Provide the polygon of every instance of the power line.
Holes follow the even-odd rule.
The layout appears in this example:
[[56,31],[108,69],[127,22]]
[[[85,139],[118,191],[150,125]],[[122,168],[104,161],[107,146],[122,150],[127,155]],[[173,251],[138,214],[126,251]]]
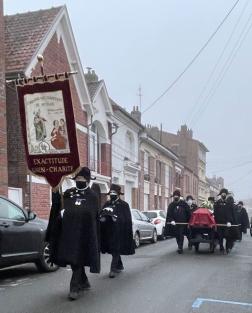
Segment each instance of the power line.
[[194,121],[194,128],[199,119],[199,118],[205,111],[210,102],[210,101],[220,86],[225,76],[225,75],[231,66],[236,56],[247,36],[252,27],[252,23],[250,24],[248,28],[247,27],[252,17],[252,13],[248,19],[246,24],[242,31],[241,36],[244,36],[241,38],[240,36],[239,38],[224,65],[217,79],[205,99],[205,101],[198,111],[193,120],[192,121],[192,125]]
[[206,82],[199,95],[193,108],[190,112],[188,112],[186,119],[185,124],[191,125],[193,123],[191,123],[195,115],[199,109],[198,108],[200,105],[200,101],[204,94],[212,78],[216,71],[219,64],[222,59],[225,52],[231,41],[236,30],[247,7],[250,0],[247,0],[240,14],[234,27],[233,28],[229,37],[225,44],[225,45],[221,53]]
[[161,98],[165,96],[188,70],[195,62],[208,45],[215,36],[219,30],[228,18],[239,2],[241,0],[237,0],[228,12],[224,18],[213,33],[211,35],[209,38],[201,48],[196,54],[193,58],[184,69],[175,79],[166,89],[163,93],[154,100],[142,113],[143,114],[145,113],[155,105]]

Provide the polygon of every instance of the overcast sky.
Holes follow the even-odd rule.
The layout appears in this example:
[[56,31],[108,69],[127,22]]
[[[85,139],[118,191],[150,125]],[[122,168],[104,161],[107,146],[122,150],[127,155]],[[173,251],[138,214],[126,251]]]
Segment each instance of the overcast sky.
[[[131,0],[124,1],[108,0],[79,1],[75,0],[45,0],[41,1],[23,0],[5,0],[5,14],[12,14],[66,4],[71,20],[83,66],[89,66],[95,69],[100,78],[104,79],[110,96],[129,111],[140,101],[137,96],[139,84],[142,86],[142,107],[143,111],[159,96],[184,69],[212,34],[236,1],[236,0]],[[214,174],[223,176],[226,182],[226,186],[234,191],[237,200],[252,197],[252,70],[252,32],[250,28],[252,24],[252,1],[240,0],[235,9],[210,43],[197,60],[171,90],[150,109],[143,114],[143,122],[158,126],[161,122],[165,131],[176,132],[184,122],[193,129],[195,138],[203,142],[210,151],[207,157],[207,170],[209,177]]]

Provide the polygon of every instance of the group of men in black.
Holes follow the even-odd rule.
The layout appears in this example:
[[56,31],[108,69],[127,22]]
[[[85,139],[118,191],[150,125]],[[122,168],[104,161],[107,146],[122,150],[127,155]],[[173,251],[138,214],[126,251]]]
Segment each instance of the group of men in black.
[[69,299],[74,300],[78,298],[83,290],[90,289],[90,284],[85,271],[85,266],[90,268],[91,273],[100,273],[100,252],[104,253],[108,253],[112,255],[112,259],[109,277],[114,279],[124,268],[121,257],[121,255],[130,255],[135,253],[133,236],[131,212],[128,204],[120,198],[122,194],[120,185],[111,184],[109,194],[110,200],[106,202],[101,210],[99,207],[97,194],[89,187],[90,180],[95,179],[91,174],[89,168],[83,167],[75,176],[76,187],[66,190],[62,196],[58,191],[52,192],[52,204],[46,238],[49,243],[50,249],[50,261],[62,267],[70,265],[72,270],[72,274],[70,285]]
[[[100,253],[107,253],[112,255],[109,277],[114,278],[125,268],[120,255],[131,255],[135,253],[135,246],[133,238],[132,220],[129,205],[119,197],[123,194],[119,185],[112,184],[108,193],[110,199],[104,205],[102,210],[99,206],[97,194],[90,187],[90,181],[94,179],[89,168],[83,167],[73,178],[77,186],[69,189],[62,194],[58,191],[52,192],[52,204],[46,237],[50,247],[50,261],[62,267],[71,266],[72,274],[70,285],[69,300],[76,300],[83,291],[91,287],[84,268],[89,267],[91,273],[100,273]],[[213,202],[213,212],[217,224],[221,224],[217,230],[220,250],[228,253],[236,239],[241,240],[241,233],[246,231],[249,226],[248,215],[241,202],[237,206],[227,189],[222,189],[216,202],[212,198],[208,200]],[[192,196],[188,196],[185,201],[181,196],[180,191],[176,190],[172,195],[173,199],[168,208],[166,223],[166,235],[176,237],[179,254],[183,253],[184,236],[187,235],[188,224],[192,212],[198,208]],[[239,235],[232,230],[232,225],[239,225]],[[225,237],[226,245],[225,250],[222,242]]]
[[[217,227],[217,238],[221,252],[228,254],[233,247],[235,241],[242,241],[242,233],[247,233],[247,229],[250,227],[248,215],[242,201],[240,201],[236,204],[232,195],[225,187],[219,192],[217,201],[214,197],[209,197],[207,202],[208,204],[207,208],[211,211],[214,216]],[[179,190],[175,190],[173,194],[173,200],[168,207],[166,222],[166,234],[169,236],[175,237],[177,242],[178,248],[177,253],[182,254],[183,252],[184,236],[188,236],[188,223],[193,212],[198,208],[192,196],[188,195],[185,201],[182,197]],[[190,243],[187,247],[191,248]],[[224,248],[224,239],[226,240]]]

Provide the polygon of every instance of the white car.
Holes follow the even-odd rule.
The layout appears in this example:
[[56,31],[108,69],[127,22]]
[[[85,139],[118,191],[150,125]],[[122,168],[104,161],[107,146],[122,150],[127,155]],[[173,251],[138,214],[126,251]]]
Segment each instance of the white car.
[[158,237],[163,240],[166,238],[165,235],[165,230],[166,216],[166,212],[163,210],[152,210],[150,211],[144,211],[143,213],[150,219],[152,224],[156,226],[157,232]]

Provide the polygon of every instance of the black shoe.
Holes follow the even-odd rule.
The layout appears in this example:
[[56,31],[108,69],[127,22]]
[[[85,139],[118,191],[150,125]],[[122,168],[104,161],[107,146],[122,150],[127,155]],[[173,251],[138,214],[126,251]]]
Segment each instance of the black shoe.
[[183,249],[178,249],[177,252],[179,254],[183,254]]
[[80,284],[80,290],[87,290],[91,288],[91,286],[87,278],[83,283]]
[[119,271],[123,271],[124,270],[124,266],[121,264],[120,263],[117,267],[118,272]]
[[73,300],[77,300],[78,299],[80,294],[79,295],[79,291],[70,291],[68,297],[69,299],[73,301]]
[[115,278],[116,276],[116,272],[111,270],[109,274],[109,278]]

